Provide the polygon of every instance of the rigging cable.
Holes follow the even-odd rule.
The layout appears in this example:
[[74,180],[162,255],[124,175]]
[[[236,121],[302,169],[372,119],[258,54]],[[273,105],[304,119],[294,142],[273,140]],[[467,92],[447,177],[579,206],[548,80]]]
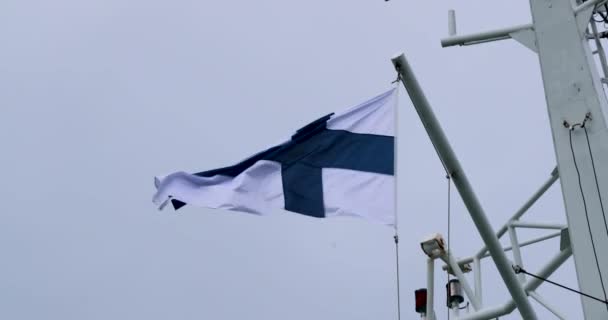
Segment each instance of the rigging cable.
[[599,11],[594,12],[599,15],[601,18],[601,20],[596,20],[595,18],[595,14],[591,17],[593,17],[593,21],[599,23],[608,23],[608,17],[601,12]]
[[[578,178],[579,186],[581,193],[584,207],[585,215],[589,233],[596,264],[597,269],[605,300],[608,300],[606,293],[603,279],[597,253],[592,231],[590,222],[589,218],[587,205],[581,179],[581,175],[578,166],[572,140],[572,133],[576,125],[573,125],[569,130],[569,135],[570,147],[572,154],[576,171]],[[584,126],[586,122],[582,122],[584,123],[580,126]]]
[[[600,11],[598,10],[596,11],[602,18],[604,23],[608,23],[608,16],[607,16]],[[604,6],[608,13],[608,5],[604,4]]]
[[[596,8],[593,13],[592,18],[593,21],[597,23],[601,23],[608,24],[608,16],[604,14],[597,8]],[[608,5],[606,4],[603,5],[603,6],[606,10],[607,14],[608,12]],[[596,20],[595,17],[596,14],[600,16],[601,18],[601,20]]]
[[522,268],[521,266],[515,265],[517,266],[513,266],[514,271],[517,275],[518,274],[522,273],[530,276],[545,282],[547,282],[559,287],[570,291],[581,295],[606,304],[608,307],[608,301],[598,298],[582,292],[563,285],[547,279],[534,274],[530,273]]
[[596,14],[592,15],[592,20],[597,23],[606,23],[607,21],[606,22],[606,17],[599,12],[595,12],[600,16],[600,20],[596,20]]
[[596,170],[595,165],[592,149],[591,147],[587,129],[584,125],[583,127],[587,142],[587,144],[591,160],[592,167],[595,181],[596,187],[598,193],[600,206],[603,218],[606,231],[606,232],[608,236],[608,223],[606,217],[603,203],[600,189]]

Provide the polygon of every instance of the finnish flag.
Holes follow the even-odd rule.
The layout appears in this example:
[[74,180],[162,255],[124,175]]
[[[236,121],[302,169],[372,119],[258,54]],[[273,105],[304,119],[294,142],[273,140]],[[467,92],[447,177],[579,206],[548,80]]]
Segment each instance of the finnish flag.
[[318,218],[341,216],[359,217],[387,225],[395,225],[395,126],[398,91],[394,88],[368,101],[342,112],[325,116],[298,130],[289,140],[252,156],[233,166],[191,174],[183,172],[177,172],[155,180],[157,191],[152,201],[162,208],[170,201],[176,210],[187,204],[204,207],[237,211],[263,215],[277,208]]

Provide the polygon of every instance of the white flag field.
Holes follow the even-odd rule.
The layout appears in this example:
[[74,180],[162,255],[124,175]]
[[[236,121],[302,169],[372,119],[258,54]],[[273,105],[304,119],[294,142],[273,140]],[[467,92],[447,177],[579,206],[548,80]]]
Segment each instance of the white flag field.
[[327,115],[298,130],[285,142],[258,153],[232,166],[196,173],[176,172],[166,176],[154,178],[157,191],[152,200],[162,209],[170,202],[176,210],[185,205],[189,205],[263,215],[277,208],[317,218],[341,216],[352,216],[387,225],[396,225],[395,192],[396,187],[395,170],[395,127],[398,89],[394,88],[384,93],[345,111]]

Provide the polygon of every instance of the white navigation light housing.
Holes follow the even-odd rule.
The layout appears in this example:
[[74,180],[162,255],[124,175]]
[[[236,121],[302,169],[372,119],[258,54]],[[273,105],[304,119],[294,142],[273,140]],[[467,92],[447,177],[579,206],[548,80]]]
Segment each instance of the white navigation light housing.
[[441,234],[435,233],[425,238],[421,243],[421,247],[425,254],[430,258],[434,259],[439,257],[445,254],[445,242]]

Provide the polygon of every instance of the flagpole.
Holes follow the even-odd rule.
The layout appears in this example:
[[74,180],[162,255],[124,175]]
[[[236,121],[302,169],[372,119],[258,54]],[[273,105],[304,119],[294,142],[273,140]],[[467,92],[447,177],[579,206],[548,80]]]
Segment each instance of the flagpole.
[[401,320],[401,316],[400,297],[400,281],[399,260],[399,242],[397,229],[396,228],[394,237],[395,245],[395,249],[396,267],[396,271],[397,293],[397,320]]
[[394,181],[395,179],[394,188],[394,212],[395,216],[394,233],[395,253],[396,269],[397,304],[397,320],[401,320],[400,291],[400,279],[399,256],[399,243],[398,220],[398,185],[399,181],[398,176],[398,146],[399,139],[398,141],[399,115],[399,106],[398,102],[399,92],[399,84],[401,77],[399,73],[394,88],[395,101],[393,106],[394,110]]

